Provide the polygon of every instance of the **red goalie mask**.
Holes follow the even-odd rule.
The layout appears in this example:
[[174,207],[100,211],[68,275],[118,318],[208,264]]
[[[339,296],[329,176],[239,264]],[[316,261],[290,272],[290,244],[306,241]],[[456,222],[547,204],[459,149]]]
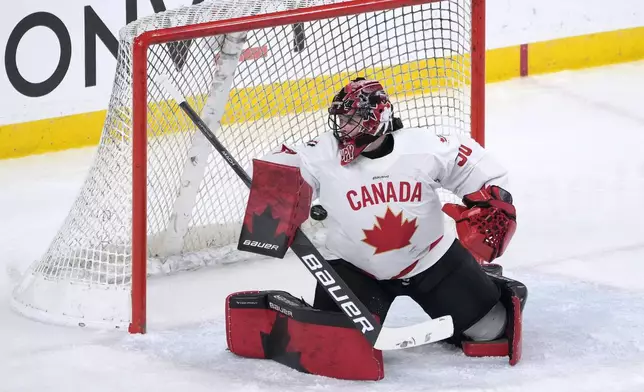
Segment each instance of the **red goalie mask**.
[[334,98],[329,111],[329,125],[338,141],[341,152],[341,164],[345,165],[350,163],[371,143],[379,137],[393,129],[393,107],[383,87],[379,82],[362,78],[357,78],[344,87]]

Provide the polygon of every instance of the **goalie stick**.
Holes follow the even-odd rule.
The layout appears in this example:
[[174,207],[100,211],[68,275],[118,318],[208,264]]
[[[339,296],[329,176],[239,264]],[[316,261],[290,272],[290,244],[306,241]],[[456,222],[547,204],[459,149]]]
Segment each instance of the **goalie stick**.
[[[432,343],[449,338],[453,335],[453,324],[452,317],[448,315],[409,326],[392,328],[383,326],[372,314],[322,256],[304,233],[298,227],[293,241],[290,247],[307,269],[316,279],[342,311],[353,321],[355,326],[371,344],[375,348],[381,350],[391,350],[400,349]],[[167,75],[160,75],[157,80],[176,102],[240,178],[250,189],[251,183],[251,178],[222,144],[201,118],[188,103],[183,95],[169,79]]]

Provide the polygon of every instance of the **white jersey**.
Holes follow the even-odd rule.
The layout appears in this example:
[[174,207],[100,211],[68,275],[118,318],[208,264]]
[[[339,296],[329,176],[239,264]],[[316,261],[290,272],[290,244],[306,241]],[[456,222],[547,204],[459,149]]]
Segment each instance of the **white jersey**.
[[485,150],[468,136],[437,136],[434,131],[426,128],[405,128],[392,133],[394,140],[393,152],[376,159],[360,156],[349,165],[341,166],[338,143],[331,132],[323,134],[316,139],[299,146],[283,146],[261,159],[299,167],[303,177],[314,189],[314,196],[329,214],[324,223],[328,231],[324,254],[343,259],[378,279],[391,279],[408,278],[425,270],[438,261],[454,241],[454,233],[444,228],[444,215],[437,190],[444,187],[460,197],[491,184],[506,187],[506,170],[493,160]]

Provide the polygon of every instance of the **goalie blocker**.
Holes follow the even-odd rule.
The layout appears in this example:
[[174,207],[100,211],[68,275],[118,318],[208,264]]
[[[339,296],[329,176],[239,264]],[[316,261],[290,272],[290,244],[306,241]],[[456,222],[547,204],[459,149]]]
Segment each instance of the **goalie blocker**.
[[239,250],[280,258],[283,258],[294,238],[296,230],[308,218],[312,195],[312,189],[301,176],[299,168],[261,160],[253,160],[253,177],[245,213],[244,221],[238,244]]

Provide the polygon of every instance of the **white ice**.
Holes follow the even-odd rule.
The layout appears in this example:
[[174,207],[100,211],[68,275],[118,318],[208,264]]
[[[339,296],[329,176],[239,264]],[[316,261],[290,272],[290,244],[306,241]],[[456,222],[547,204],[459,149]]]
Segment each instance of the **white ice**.
[[[642,233],[644,185],[644,61],[589,70],[545,75],[489,85],[487,96],[487,146],[511,170],[519,224],[517,234],[502,261],[507,275],[527,283],[530,293],[524,316],[524,355],[521,364],[511,368],[503,358],[470,359],[457,350],[441,344],[385,353],[385,379],[378,382],[349,382],[302,374],[273,362],[239,358],[226,351],[223,324],[223,300],[229,292],[246,289],[283,289],[310,300],[314,283],[299,262],[291,257],[283,260],[260,259],[153,278],[149,281],[149,334],[133,336],[122,332],[106,332],[51,326],[25,319],[8,309],[11,287],[33,259],[37,259],[45,250],[77,193],[93,154],[90,148],[0,162],[0,391],[209,391],[264,391],[273,392],[334,391],[644,391],[644,258],[644,237]],[[426,318],[413,303],[399,298],[387,323],[402,325]]]

